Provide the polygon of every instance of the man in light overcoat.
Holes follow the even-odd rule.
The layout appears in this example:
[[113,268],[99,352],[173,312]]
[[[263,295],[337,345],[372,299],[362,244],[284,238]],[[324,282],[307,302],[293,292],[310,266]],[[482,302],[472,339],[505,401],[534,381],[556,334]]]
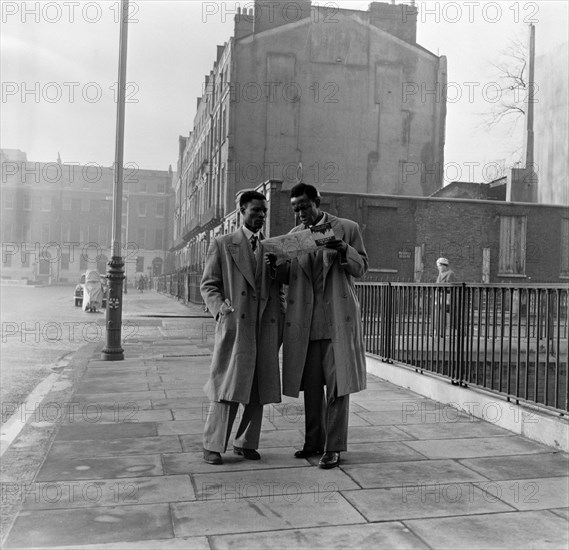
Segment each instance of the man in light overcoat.
[[236,231],[216,238],[210,246],[200,287],[203,299],[216,321],[215,341],[209,380],[204,389],[211,402],[204,429],[203,442],[205,461],[212,464],[222,464],[221,453],[225,452],[233,424],[240,404],[244,406],[233,446],[234,452],[251,460],[260,460],[258,449],[264,404],[281,402],[281,395],[278,354],[281,341],[284,308],[281,300],[280,285],[275,278],[275,273],[263,260],[262,229],[267,213],[266,198],[256,191],[245,191],[239,200],[243,226]]
[[291,205],[301,223],[290,231],[300,231],[329,221],[337,238],[317,251],[303,254],[279,267],[279,279],[288,284],[287,301],[283,341],[283,394],[297,398],[302,389],[304,394],[306,432],[303,449],[294,453],[298,459],[324,452],[318,465],[322,468],[331,468],[339,465],[341,452],[347,450],[349,394],[366,389],[366,363],[360,309],[354,286],[354,279],[363,276],[367,270],[368,260],[358,224],[350,220],[336,217],[320,210],[320,197],[315,187],[301,183],[290,189]]

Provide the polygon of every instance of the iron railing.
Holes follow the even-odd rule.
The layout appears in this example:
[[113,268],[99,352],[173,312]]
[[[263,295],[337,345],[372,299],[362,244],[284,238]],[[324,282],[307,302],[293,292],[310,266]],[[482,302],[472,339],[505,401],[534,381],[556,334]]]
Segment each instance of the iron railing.
[[185,303],[204,304],[199,289],[201,278],[201,273],[195,272],[178,271],[174,273],[159,276],[154,278],[154,286],[157,291],[169,295]]
[[396,361],[450,378],[454,384],[478,386],[516,400],[522,400],[564,411],[568,410],[567,358],[568,326],[568,287],[550,286],[531,286],[452,284],[448,285],[389,283],[357,283],[357,290],[360,300],[367,352],[378,356],[385,361]]

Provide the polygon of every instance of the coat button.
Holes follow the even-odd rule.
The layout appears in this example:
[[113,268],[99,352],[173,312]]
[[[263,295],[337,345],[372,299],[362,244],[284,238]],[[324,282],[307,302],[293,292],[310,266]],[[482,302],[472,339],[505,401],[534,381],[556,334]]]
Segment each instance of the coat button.
[[289,304],[294,304],[294,300],[291,299],[289,300],[288,301]]
[[290,327],[291,325],[290,321],[289,323],[288,321],[286,324],[287,327]]
[[343,298],[347,298],[347,294],[345,292],[342,296]]
[[242,314],[241,317],[243,320],[245,318],[245,314]]
[[245,296],[247,294],[245,293],[247,292],[243,291],[242,290],[241,295]]
[[271,319],[271,323],[275,323],[277,321],[275,319]]
[[297,280],[297,275],[295,275],[291,278],[294,280]]
[[346,317],[346,321],[349,322],[351,321],[351,317],[347,316],[349,317]]

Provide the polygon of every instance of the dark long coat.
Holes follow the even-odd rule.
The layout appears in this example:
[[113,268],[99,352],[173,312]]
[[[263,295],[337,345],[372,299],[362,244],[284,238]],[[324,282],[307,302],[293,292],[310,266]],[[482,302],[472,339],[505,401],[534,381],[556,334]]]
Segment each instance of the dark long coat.
[[[248,403],[256,365],[261,404],[281,402],[281,395],[278,354],[281,341],[284,310],[280,297],[280,284],[271,278],[266,263],[260,260],[254,270],[255,258],[243,231],[239,230],[233,233],[218,237],[213,241],[209,249],[200,288],[205,303],[216,321],[215,342],[209,379],[204,388],[209,399],[213,401],[228,401]],[[229,299],[235,311],[221,316],[219,311],[225,299]],[[263,250],[261,242],[259,258],[263,259]]]
[[[335,250],[323,249],[324,303],[333,326],[333,335],[332,342],[336,368],[337,390],[339,396],[361,391],[366,388],[366,371],[365,352],[359,303],[355,292],[354,278],[363,276],[367,270],[368,261],[361,234],[358,224],[350,220],[340,218],[327,214],[336,236],[348,244],[345,263],[341,263],[341,254]],[[291,260],[288,272],[288,290],[283,342],[283,394],[298,398],[308,346],[314,297],[309,256],[305,254]],[[301,225],[294,228],[291,233],[305,228]]]

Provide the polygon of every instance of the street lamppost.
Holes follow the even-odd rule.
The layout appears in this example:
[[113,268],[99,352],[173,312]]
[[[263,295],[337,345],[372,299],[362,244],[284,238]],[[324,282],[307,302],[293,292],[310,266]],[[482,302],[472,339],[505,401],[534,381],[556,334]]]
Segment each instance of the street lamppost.
[[123,170],[124,132],[127,53],[128,30],[129,0],[121,0],[119,51],[117,114],[115,149],[114,180],[113,195],[112,256],[108,263],[107,276],[109,283],[109,295],[106,312],[106,321],[107,343],[102,352],[102,359],[109,361],[124,360],[124,351],[121,345],[122,308],[124,269],[124,264],[121,253],[122,223]]

